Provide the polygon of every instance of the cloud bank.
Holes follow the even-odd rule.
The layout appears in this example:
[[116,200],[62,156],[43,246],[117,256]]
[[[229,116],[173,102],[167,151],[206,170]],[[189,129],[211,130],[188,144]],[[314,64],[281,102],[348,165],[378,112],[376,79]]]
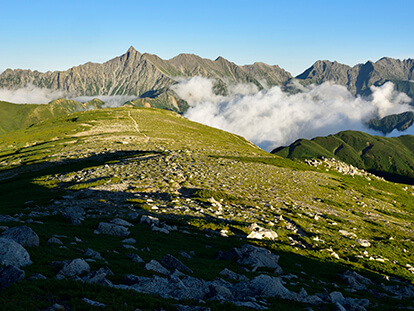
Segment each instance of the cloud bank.
[[182,98],[188,102],[191,108],[184,115],[191,120],[228,131],[242,136],[266,150],[270,150],[278,146],[289,144],[300,138],[312,138],[316,136],[323,136],[336,133],[343,130],[361,130],[378,136],[378,132],[366,129],[365,122],[375,117],[381,117],[414,109],[408,105],[410,99],[406,94],[395,92],[393,83],[387,83],[379,87],[371,86],[372,94],[369,98],[354,97],[345,87],[328,83],[304,87],[295,81],[289,86],[292,90],[296,89],[302,92],[292,93],[283,92],[279,87],[273,87],[268,90],[256,91],[252,85],[238,85],[229,89],[229,96],[223,96],[216,95],[213,90],[214,80],[198,77],[179,82],[172,88]]
[[107,108],[119,107],[123,105],[123,104],[127,102],[135,99],[139,97],[135,96],[119,95],[110,95],[112,96],[106,95],[99,95],[95,96],[83,96],[72,98],[70,99],[83,103],[92,100],[96,98],[101,100],[105,103],[104,107]]
[[60,98],[64,98],[73,100],[84,103],[93,99],[97,98],[105,102],[104,108],[114,107],[118,107],[122,106],[125,102],[136,99],[138,96],[130,96],[116,95],[110,96],[106,95],[88,96],[73,97],[60,90],[53,90],[45,88],[40,88],[33,85],[28,85],[24,87],[14,90],[4,89],[0,89],[0,100],[12,103],[19,104],[45,104],[53,100]]
[[45,89],[47,88],[39,88],[32,85],[28,85],[24,87],[14,90],[4,89],[0,89],[0,100],[3,101],[19,104],[29,103],[32,104],[42,104],[47,103],[55,99],[60,98],[64,96],[64,91]]

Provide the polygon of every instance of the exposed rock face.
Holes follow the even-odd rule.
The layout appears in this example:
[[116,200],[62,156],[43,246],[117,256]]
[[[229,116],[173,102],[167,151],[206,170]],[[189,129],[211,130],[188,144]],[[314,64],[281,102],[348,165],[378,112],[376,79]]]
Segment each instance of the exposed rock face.
[[26,266],[31,264],[30,255],[21,245],[14,241],[9,239],[4,238],[0,238],[0,265],[12,265],[18,267]]
[[155,55],[139,53],[131,46],[125,54],[101,64],[91,62],[71,68],[66,71],[59,71],[42,73],[37,71],[25,70],[14,70],[8,69],[0,75],[0,87],[11,89],[21,88],[29,84],[42,88],[61,90],[69,94],[78,96],[85,95],[91,96],[98,95],[130,95],[146,97],[153,97],[165,92],[171,86],[176,83],[174,77],[181,76],[188,77],[201,76],[218,80],[218,84],[225,88],[227,82],[234,84],[239,83],[253,83],[259,87],[266,86],[281,85],[291,78],[290,74],[279,67],[258,63],[241,67],[221,57],[214,60],[204,59],[198,56],[189,54],[181,54],[169,60],[164,60]]
[[313,83],[320,84],[324,82],[329,81],[345,86],[354,94],[369,94],[371,85],[381,85],[388,81],[392,81],[395,85],[397,90],[405,91],[408,89],[408,95],[413,98],[414,94],[409,87],[410,80],[413,80],[414,64],[414,59],[399,60],[385,57],[375,62],[369,61],[364,64],[359,64],[352,67],[342,64],[336,62],[324,61],[319,60],[296,78],[307,84]]
[[18,226],[9,229],[5,231],[1,234],[1,237],[13,240],[18,243],[25,247],[30,247],[39,246],[39,238],[37,234],[29,227],[25,226]]

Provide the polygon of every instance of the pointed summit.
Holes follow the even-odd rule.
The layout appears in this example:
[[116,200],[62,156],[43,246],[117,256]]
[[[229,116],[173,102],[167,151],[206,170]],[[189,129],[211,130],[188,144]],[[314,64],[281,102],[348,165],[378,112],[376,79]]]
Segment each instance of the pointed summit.
[[137,50],[131,45],[127,51],[127,53],[137,53]]

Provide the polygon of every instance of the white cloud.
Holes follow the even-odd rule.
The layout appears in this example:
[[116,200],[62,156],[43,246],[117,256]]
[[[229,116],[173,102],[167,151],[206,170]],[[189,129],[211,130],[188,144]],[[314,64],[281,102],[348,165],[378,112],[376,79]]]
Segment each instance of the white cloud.
[[46,89],[44,88],[39,88],[32,85],[28,85],[28,86],[14,90],[4,89],[0,89],[0,100],[13,103],[20,104],[26,103],[35,104],[42,104],[50,102],[52,100],[63,97],[64,93],[63,91]]
[[189,103],[190,107],[185,116],[192,120],[238,134],[267,150],[282,145],[287,145],[300,138],[309,138],[336,133],[342,130],[360,130],[374,134],[379,134],[366,128],[365,122],[374,117],[383,117],[390,114],[413,110],[408,104],[410,99],[404,94],[395,92],[392,82],[379,87],[372,87],[373,94],[370,98],[354,97],[345,87],[328,83],[304,87],[293,81],[291,87],[301,88],[302,92],[291,94],[284,92],[278,87],[251,93],[251,86],[246,86],[244,93],[241,89],[241,85],[237,86],[237,91],[227,96],[219,96],[214,94],[213,90],[214,80],[196,77],[181,82],[174,86],[175,92]]
[[128,101],[133,100],[137,98],[137,96],[116,95],[110,95],[112,96],[104,95],[98,95],[96,96],[83,96],[72,98],[73,100],[78,101],[83,103],[94,99],[96,98],[101,100],[105,103],[104,107],[106,108],[113,107],[119,107],[121,106]]

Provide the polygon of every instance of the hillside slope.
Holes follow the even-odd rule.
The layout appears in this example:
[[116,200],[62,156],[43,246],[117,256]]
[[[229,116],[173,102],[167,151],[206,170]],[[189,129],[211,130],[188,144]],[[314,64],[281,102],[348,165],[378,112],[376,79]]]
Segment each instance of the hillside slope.
[[[326,166],[314,167],[267,153],[238,136],[190,121],[175,113],[164,110],[123,107],[80,112],[40,122],[28,128],[0,136],[0,244],[16,246],[9,239],[11,233],[29,227],[38,237],[38,243],[19,239],[31,260],[15,262],[20,268],[0,268],[1,280],[22,281],[1,290],[0,305],[7,310],[19,310],[55,308],[91,310],[91,303],[100,303],[117,310],[188,310],[189,306],[198,306],[205,310],[244,310],[248,308],[276,310],[331,310],[338,308],[363,310],[406,309],[411,306],[414,293],[412,260],[414,228],[413,187],[386,182],[351,167],[346,175]],[[0,259],[5,264],[4,253],[0,253]],[[7,278],[13,270],[16,278]]]
[[366,133],[351,131],[345,131],[334,135],[330,135],[326,137],[317,137],[311,140],[301,139],[286,147],[279,147],[272,151],[273,154],[292,159],[308,159],[325,157],[328,158],[335,158],[354,166],[374,173],[393,181],[397,181],[409,183],[414,183],[414,136],[407,135],[398,137],[387,138],[387,137],[372,136]]

